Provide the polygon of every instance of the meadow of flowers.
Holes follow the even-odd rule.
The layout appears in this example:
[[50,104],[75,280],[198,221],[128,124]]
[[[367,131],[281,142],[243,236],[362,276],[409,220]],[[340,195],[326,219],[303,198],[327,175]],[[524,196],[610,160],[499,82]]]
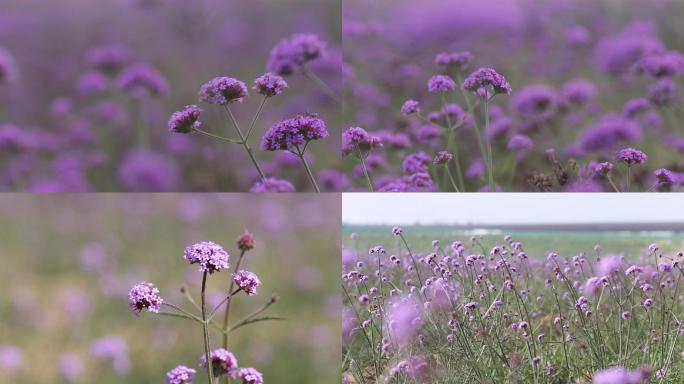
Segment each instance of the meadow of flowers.
[[339,2],[303,0],[276,1],[202,0],[193,1],[175,0],[4,0],[0,5],[0,190],[46,192],[117,191],[239,191],[268,192],[339,190],[339,122],[341,115],[341,52]]
[[341,269],[336,261],[340,248],[340,212],[334,195],[313,200],[302,195],[276,196],[265,201],[252,195],[175,194],[157,195],[54,195],[37,199],[27,195],[0,196],[0,279],[2,286],[0,293],[0,383],[212,383],[216,384],[307,383],[335,382],[339,380],[341,302],[335,280]]
[[417,227],[346,227],[342,258],[343,320],[343,383],[583,383],[606,384],[681,383],[684,379],[684,293],[682,289],[684,236],[674,233],[658,237],[657,243],[635,233],[628,236],[603,236],[597,232],[561,236],[557,234],[471,235],[451,230],[438,231]]
[[347,190],[396,191],[678,191],[684,183],[684,108],[681,93],[684,66],[684,29],[681,24],[684,2],[677,0],[602,0],[598,1],[470,0],[388,1],[350,0],[343,3],[343,48],[346,109],[342,149],[347,156],[344,167],[350,180]]

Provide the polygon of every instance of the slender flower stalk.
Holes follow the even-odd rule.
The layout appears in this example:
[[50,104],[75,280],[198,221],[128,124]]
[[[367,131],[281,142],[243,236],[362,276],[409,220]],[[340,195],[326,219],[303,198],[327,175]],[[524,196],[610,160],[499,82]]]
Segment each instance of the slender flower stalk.
[[308,66],[304,65],[302,68],[302,72],[308,79],[312,81],[330,98],[336,102],[340,107],[343,103],[341,97],[336,94],[326,83],[311,70]]
[[206,312],[206,303],[205,296],[207,277],[208,272],[204,272],[202,278],[201,295],[202,322],[204,342],[204,346],[207,366],[208,384],[214,384],[213,373],[212,360],[210,352],[211,348],[210,345],[208,328],[207,324],[208,322],[208,318]]
[[263,182],[266,178],[266,177],[254,155],[250,146],[242,132],[237,121],[234,116],[228,105],[224,105],[224,108],[228,115],[230,120],[237,132],[240,139],[240,143],[243,147],[248,155]]

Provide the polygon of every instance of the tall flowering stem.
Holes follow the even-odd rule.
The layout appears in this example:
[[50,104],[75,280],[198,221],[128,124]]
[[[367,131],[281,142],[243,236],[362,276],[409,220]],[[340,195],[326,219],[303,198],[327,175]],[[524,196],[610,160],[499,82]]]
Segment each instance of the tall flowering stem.
[[320,193],[320,190],[315,178],[305,158],[304,153],[305,155],[306,143],[301,150],[297,144],[295,147],[296,150],[295,155],[300,158],[305,168],[306,172],[311,184],[315,191],[315,192]]
[[253,118],[250,123],[248,130],[245,136],[246,140],[249,140],[249,138],[254,128],[255,128],[256,122],[260,116],[263,109],[269,97],[270,96],[264,96],[261,101],[257,109]]
[[[229,325],[230,318],[231,300],[226,303],[225,313],[224,311],[223,327],[222,346],[227,349],[228,345],[228,332],[227,332]],[[239,256],[234,269],[234,273],[237,273],[241,264],[243,258],[247,250],[242,250]],[[232,292],[234,287],[234,282],[232,278],[229,287],[229,292]]]
[[210,353],[211,348],[210,347],[208,328],[208,324],[206,310],[206,303],[205,292],[206,288],[207,276],[208,272],[204,271],[203,275],[201,289],[201,311],[202,313],[204,344],[207,367],[208,382],[212,384],[214,383],[213,378],[213,372],[212,361]]
[[359,158],[366,181],[367,186],[369,190],[369,192],[374,192],[373,183],[369,173],[368,170],[365,160],[366,155],[364,155],[358,147],[358,145],[355,145],[356,152],[358,153],[357,157]]
[[[484,140],[485,140],[486,144],[487,156],[486,160],[487,164],[487,168],[488,182],[489,192],[495,192],[495,186],[493,172],[493,162],[491,145],[491,141],[485,136]],[[485,135],[488,129],[489,123],[489,106],[488,108],[489,101],[487,96],[483,96],[484,116],[485,124],[484,129]]]
[[302,68],[303,75],[315,83],[324,93],[338,104],[342,106],[342,100],[326,83],[311,70],[308,66],[304,65]]
[[415,270],[421,289],[423,286],[423,281],[419,272],[417,263],[416,262],[413,254],[404,236],[403,237],[403,233],[399,233],[399,237],[400,237],[408,252],[412,262],[412,264]]

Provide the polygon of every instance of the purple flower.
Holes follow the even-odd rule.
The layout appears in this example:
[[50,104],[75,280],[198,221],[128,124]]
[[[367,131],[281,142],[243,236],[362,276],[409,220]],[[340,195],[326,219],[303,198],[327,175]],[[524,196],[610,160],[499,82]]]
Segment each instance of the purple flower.
[[263,375],[258,371],[251,367],[246,368],[240,368],[236,376],[241,380],[242,380],[242,384],[263,384]]
[[272,97],[281,94],[288,86],[287,82],[280,76],[274,74],[269,72],[257,78],[254,83],[253,89],[258,93],[266,97]]
[[619,115],[610,113],[604,116],[592,125],[585,129],[580,133],[579,144],[582,150],[587,151],[591,151],[608,150],[613,149],[618,145],[625,142],[638,141],[642,136],[642,130],[640,126],[631,120]]
[[650,105],[649,100],[642,98],[636,98],[630,100],[626,102],[623,109],[623,113],[626,117],[631,119],[635,117],[645,111],[649,109]]
[[352,153],[356,149],[362,152],[366,152],[374,148],[382,147],[382,143],[379,137],[370,135],[369,133],[362,128],[358,127],[350,127],[345,130],[342,135],[342,150],[345,155]]
[[94,358],[100,360],[106,360],[110,361],[115,372],[120,375],[125,375],[130,371],[131,365],[128,349],[128,344],[124,339],[116,335],[109,335],[95,340],[91,345],[91,353]]
[[[225,375],[234,376],[238,367],[238,361],[232,353],[225,349],[222,348],[214,350],[210,353],[210,357],[212,365],[213,376],[218,377]],[[200,358],[200,367],[207,369],[206,355],[202,355]]]
[[250,192],[258,193],[273,192],[285,193],[290,192],[294,192],[295,190],[294,186],[288,181],[283,179],[271,178],[267,178],[259,181],[251,187]]
[[598,371],[594,374],[592,384],[640,384],[646,381],[640,372],[636,371],[629,371],[621,367],[613,367]]
[[430,156],[426,153],[421,151],[421,152],[414,153],[407,155],[404,159],[402,163],[402,168],[404,173],[408,174],[421,173],[427,173],[428,171],[429,164],[431,160]]
[[179,365],[167,373],[167,377],[166,384],[192,384],[195,376],[196,372],[195,370],[182,365]]
[[147,64],[140,63],[128,67],[122,72],[117,81],[118,88],[127,92],[136,98],[142,98],[150,96],[158,97],[166,94],[169,90],[169,86],[167,80],[154,68]]
[[412,100],[407,100],[403,105],[401,108],[401,112],[403,116],[408,116],[415,113],[419,113],[420,111],[419,105],[418,101]]
[[398,236],[402,234],[403,230],[402,228],[396,226],[392,228],[392,233],[394,236]]
[[671,171],[664,168],[660,168],[654,172],[654,174],[660,184],[669,185],[675,184],[678,182],[678,178],[676,174]]
[[89,71],[81,75],[77,82],[77,91],[82,95],[88,96],[91,95],[106,91],[109,86],[109,79],[105,75],[100,72],[96,71]]
[[516,134],[510,138],[507,144],[507,148],[511,150],[522,152],[528,151],[533,147],[533,143],[532,139],[528,136],[520,134]]
[[630,167],[636,164],[640,164],[644,163],[647,159],[647,155],[639,150],[632,148],[626,148],[617,152],[616,156],[616,160],[624,162]]
[[435,75],[429,79],[428,84],[428,89],[430,93],[435,93],[446,92],[452,90],[456,88],[456,84],[450,77],[443,75]]
[[596,176],[604,177],[610,174],[614,167],[613,163],[607,162],[602,162],[600,163],[595,163],[591,165],[590,164],[590,169],[595,177]]
[[219,245],[212,242],[201,242],[185,248],[184,257],[191,264],[200,264],[200,272],[207,273],[213,273],[229,267],[229,254]]
[[308,114],[304,115],[299,115],[293,118],[284,120],[271,127],[264,135],[261,142],[261,149],[268,151],[287,150],[299,154],[303,153],[305,147],[310,141],[324,138],[329,135],[324,121],[315,114]]
[[514,111],[523,116],[544,119],[552,118],[556,113],[558,108],[558,96],[555,90],[543,84],[533,84],[523,88],[510,100]]
[[453,159],[453,155],[450,153],[446,151],[439,151],[433,160],[433,164],[439,164],[443,165],[446,164]]
[[12,373],[19,370],[23,364],[24,359],[22,351],[18,347],[14,345],[4,344],[6,345],[0,345],[0,370],[5,371]]
[[174,112],[171,116],[168,122],[168,131],[175,133],[189,133],[194,129],[198,129],[203,125],[199,120],[200,114],[204,111],[195,105],[187,105],[182,110]]
[[118,173],[118,177],[123,187],[130,191],[143,192],[159,192],[177,190],[180,177],[177,166],[167,157],[157,152],[142,150],[134,150],[126,154],[119,167]]
[[648,55],[648,56],[642,58],[636,65],[637,72],[644,73],[656,78],[671,77],[680,74],[684,71],[684,57],[681,53],[672,51],[661,54]]
[[571,103],[577,105],[584,105],[598,94],[598,89],[595,84],[590,81],[583,79],[575,79],[564,84],[561,89],[561,93],[564,98]]
[[83,360],[79,357],[75,355],[71,354],[62,354],[59,359],[58,364],[59,371],[61,375],[66,381],[71,382],[76,382],[80,378],[83,373],[84,369],[84,365]]
[[467,69],[469,65],[473,59],[473,55],[469,52],[465,51],[463,52],[445,53],[445,52],[437,54],[435,58],[435,62],[437,65],[445,70],[452,70],[461,71]]
[[296,34],[288,38],[283,39],[271,50],[267,65],[267,70],[276,74],[284,76],[289,75],[309,62],[320,58],[325,52],[326,43],[320,40],[318,36],[314,34]]
[[128,296],[129,306],[135,315],[139,316],[143,309],[147,309],[149,312],[158,313],[164,300],[159,295],[159,291],[152,283],[142,282],[135,285],[129,292]]
[[129,62],[131,54],[130,50],[127,46],[120,44],[112,44],[95,47],[87,51],[86,56],[86,61],[90,65],[106,72],[110,72],[117,71]]
[[662,106],[666,105],[670,103],[675,99],[676,95],[676,90],[674,82],[668,78],[664,78],[653,84],[648,88],[648,98],[650,102],[654,105],[658,106]]
[[248,91],[244,82],[230,77],[216,77],[201,86],[199,93],[199,100],[210,104],[225,105],[236,102],[242,102],[244,98],[248,96]]
[[250,296],[257,294],[256,290],[261,283],[256,274],[245,270],[241,270],[233,275],[233,281],[241,288]]
[[480,68],[465,79],[462,86],[463,89],[473,92],[482,97],[491,97],[497,94],[510,94],[512,90],[511,86],[504,77],[491,68]]

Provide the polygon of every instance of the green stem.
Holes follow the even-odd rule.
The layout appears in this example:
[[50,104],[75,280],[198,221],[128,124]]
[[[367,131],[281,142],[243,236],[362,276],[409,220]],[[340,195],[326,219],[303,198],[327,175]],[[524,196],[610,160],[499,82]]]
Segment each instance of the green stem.
[[[470,99],[465,91],[460,87],[459,87],[466,103],[467,107],[471,114],[473,125],[475,131],[476,137],[482,158],[486,165],[489,173],[490,172],[489,167],[487,163],[488,157],[486,148],[483,141],[482,133],[479,127],[473,106]],[[460,76],[456,76],[457,80],[459,84],[462,84],[462,80]],[[484,109],[488,109],[486,105]],[[486,115],[489,113],[486,111]],[[488,116],[487,121],[488,123]]]
[[266,176],[259,165],[245,137],[240,129],[238,124],[232,112],[226,104],[224,107],[228,114],[230,119],[236,130],[241,140],[241,143],[250,158],[258,173],[262,181],[265,181]]
[[[229,300],[226,305],[225,313],[224,314],[223,327],[224,331],[228,330],[230,315],[231,304],[232,300]],[[242,250],[232,273],[237,273],[246,252],[245,250]],[[227,332],[224,332],[222,339],[222,345],[224,349],[228,349],[228,336]],[[233,279],[230,279],[229,292],[233,292],[232,291],[234,287],[234,283]]]
[[460,192],[460,191],[454,179],[448,166],[448,164],[445,165],[446,172],[452,185],[452,186],[456,192]]
[[315,178],[304,156],[304,152],[299,152],[298,156],[301,160],[305,168],[308,177],[316,193],[320,193],[320,190],[318,186]]
[[205,136],[215,139],[228,142],[234,144],[238,144],[242,143],[240,141],[224,137],[207,132],[197,128],[193,128],[193,131]]
[[374,192],[373,184],[366,166],[364,155],[362,154],[360,150],[359,151],[359,157],[362,167],[366,180],[368,188],[370,192]]
[[629,166],[627,166],[627,179],[626,192],[630,192],[631,184],[631,167]]
[[265,104],[268,99],[269,98],[265,96],[260,103],[254,116],[251,122],[247,132],[245,136],[245,141],[249,140],[251,134],[260,115]]
[[209,384],[213,384],[213,370],[211,358],[210,353],[210,346],[208,330],[207,326],[206,305],[205,292],[206,288],[207,272],[203,272],[203,276],[201,290],[201,306],[202,312],[204,344],[207,369],[208,380]]
[[486,134],[489,124],[488,100],[486,96],[484,98],[484,115],[485,123],[484,130],[485,136],[484,138],[486,142],[487,150],[487,170],[488,178],[489,192],[495,192],[495,186],[493,174],[493,162],[492,155],[491,142],[486,136]]

